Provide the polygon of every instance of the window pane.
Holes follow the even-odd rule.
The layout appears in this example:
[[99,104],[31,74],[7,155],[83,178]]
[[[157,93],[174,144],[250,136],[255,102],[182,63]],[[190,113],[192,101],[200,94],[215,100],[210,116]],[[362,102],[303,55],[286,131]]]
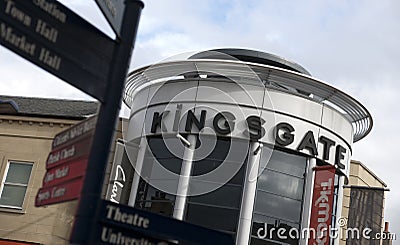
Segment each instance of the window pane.
[[146,151],[146,156],[155,157],[158,159],[165,158],[182,158],[184,150],[184,147],[181,141],[177,138],[176,137],[172,138],[167,138],[169,137],[162,138],[159,136],[155,137],[149,137],[147,138],[148,142],[148,147]]
[[242,163],[244,159],[243,158],[247,155],[248,149],[248,141],[228,138],[224,137],[218,137],[216,138],[208,136],[200,136],[200,143],[196,144],[196,149],[194,153],[194,160],[198,161],[206,158],[211,159],[221,160],[234,162],[238,162]]
[[209,228],[213,229],[229,231],[236,231],[239,213],[239,210],[232,210],[221,208],[207,206],[188,203],[187,208],[187,215],[185,221],[189,222]]
[[253,237],[251,237],[251,241],[250,244],[253,245],[279,245],[282,243],[277,243],[269,241],[261,240],[262,239],[257,239]]
[[157,162],[160,164],[167,170],[179,175],[180,174],[182,161],[181,159],[173,158],[169,158],[165,159],[158,159],[156,160],[158,161],[152,164],[157,164]]
[[210,159],[207,158],[202,160],[194,162],[193,166],[193,170],[192,175],[203,175],[213,171],[214,170],[219,166],[222,164],[222,160]]
[[143,168],[142,166],[141,176],[146,179],[163,179],[167,178],[166,173],[170,174],[170,178],[177,179],[178,179],[180,172],[181,168],[182,160],[176,158],[158,159],[153,158],[149,157],[145,157],[143,163]]
[[[225,185],[216,190],[203,195],[189,197],[189,202],[194,202],[221,206],[225,206],[235,208],[239,208],[240,206],[241,197],[242,193],[242,188],[238,186],[231,186]],[[197,180],[195,184],[194,181],[190,184],[193,185],[207,185],[207,183],[200,183],[202,182],[198,181]]]
[[296,176],[302,178],[304,177],[306,162],[306,158],[302,157],[276,150],[274,149],[271,157],[271,149],[264,147],[262,152],[260,165],[264,167],[267,160],[266,168],[275,170],[280,172],[285,173]]
[[26,188],[27,187],[3,185],[5,186],[4,187],[0,199],[0,205],[4,205],[18,207],[22,207],[23,201],[25,196]]
[[[260,238],[264,240],[271,240],[279,241],[284,243],[293,244],[298,244],[298,239],[300,236],[299,231],[300,233],[300,225],[270,217],[255,214],[253,218],[252,231],[252,236],[255,237]],[[281,230],[278,236],[278,230],[281,229]],[[287,239],[282,238],[287,236]]]
[[240,168],[236,174],[235,175],[228,183],[231,184],[239,184],[237,185],[243,186],[245,171],[246,164],[242,164]]
[[140,181],[135,207],[157,213],[167,216],[172,216],[173,212],[173,208],[175,200],[175,196],[166,193],[162,191],[156,189],[148,184],[142,179]]
[[301,208],[301,201],[297,201],[292,199],[271,194],[259,191],[257,193],[256,201],[255,212],[261,213],[269,216],[278,217],[286,220],[290,220],[294,222],[300,222]]
[[6,180],[5,182],[11,183],[28,184],[29,179],[32,167],[32,165],[30,164],[25,164],[13,162],[10,162]]
[[198,142],[197,141],[196,149],[194,155],[194,159],[198,160],[206,158],[211,159],[223,160],[227,158],[226,157],[230,149],[230,145],[231,145],[230,139],[226,139],[221,137],[216,138],[207,136],[201,136]]
[[300,200],[302,199],[303,189],[304,180],[300,178],[291,176],[282,173],[271,171],[273,170],[268,170],[263,172],[262,176],[259,176],[257,188],[270,192],[277,193],[280,195]]

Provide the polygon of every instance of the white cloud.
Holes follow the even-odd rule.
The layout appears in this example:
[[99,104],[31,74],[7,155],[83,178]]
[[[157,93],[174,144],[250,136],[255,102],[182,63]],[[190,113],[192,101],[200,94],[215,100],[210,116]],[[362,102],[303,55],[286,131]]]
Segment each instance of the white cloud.
[[[394,0],[377,1],[372,0],[354,1],[321,1],[317,0],[301,1],[259,1],[219,0],[191,1],[183,0],[153,1],[147,0],[145,4],[139,29],[139,34],[131,64],[131,68],[159,61],[175,54],[201,49],[223,47],[246,47],[276,54],[299,63],[311,72],[316,78],[321,79],[350,94],[364,104],[371,112],[375,121],[374,129],[368,137],[354,145],[354,156],[376,172],[388,184],[392,191],[387,194],[387,219],[391,221],[393,231],[400,235],[398,216],[400,197],[398,186],[400,181],[396,174],[397,148],[400,133],[397,129],[399,120],[400,90],[400,50],[398,46],[400,42],[399,13],[400,1]],[[1,93],[20,95],[55,96],[84,98],[80,92],[67,86],[57,79],[0,48],[0,83]],[[63,0],[111,36],[111,31],[95,4],[85,4],[89,1],[69,1]]]

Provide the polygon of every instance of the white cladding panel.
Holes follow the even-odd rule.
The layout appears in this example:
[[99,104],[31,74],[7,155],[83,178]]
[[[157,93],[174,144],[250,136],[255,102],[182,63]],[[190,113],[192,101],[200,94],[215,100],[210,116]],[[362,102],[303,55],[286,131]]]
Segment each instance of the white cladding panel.
[[131,113],[137,112],[139,110],[148,105],[148,101],[149,89],[150,91],[149,87],[146,87],[139,91],[134,97],[132,101],[131,109]]
[[272,104],[272,109],[275,111],[280,112],[304,119],[310,121],[314,123],[320,124],[321,120],[322,112],[322,105],[313,101],[309,99],[300,97],[292,94],[286,93],[279,91],[269,89],[265,91],[264,108],[271,108],[271,102]]
[[183,81],[170,81],[161,83],[157,83],[151,86],[148,99],[148,104],[153,105],[151,104],[166,103],[181,101],[193,101],[196,95],[197,91],[198,81],[194,80],[190,81],[187,80]]
[[348,142],[353,142],[353,128],[351,124],[338,112],[332,108],[328,106],[325,105],[323,108],[323,114],[321,122],[322,125],[331,130],[342,137]]
[[129,142],[142,136],[142,131],[144,127],[144,125],[146,109],[141,109],[143,110],[137,111],[130,116],[128,127],[128,131],[126,135],[126,141],[128,141]]
[[246,105],[251,106],[262,107],[263,101],[264,91],[264,87],[259,86],[255,86],[244,84],[239,84],[231,82],[226,82],[218,81],[214,82],[210,81],[200,81],[199,86],[197,97],[197,101],[201,101],[221,103],[225,102],[240,105]]

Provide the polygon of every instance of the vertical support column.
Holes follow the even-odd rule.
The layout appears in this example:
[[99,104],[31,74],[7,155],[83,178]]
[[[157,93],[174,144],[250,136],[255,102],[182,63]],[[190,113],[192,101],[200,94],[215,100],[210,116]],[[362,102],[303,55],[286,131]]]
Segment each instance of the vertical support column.
[[[310,223],[310,217],[312,205],[313,188],[314,184],[314,177],[315,173],[313,169],[316,167],[316,159],[314,158],[310,158],[308,162],[308,165],[306,171],[306,175],[303,202],[302,219],[301,228],[299,233],[302,235],[302,230],[309,227]],[[305,237],[300,237],[299,241],[299,245],[307,245],[309,240]]]
[[194,152],[196,144],[197,138],[196,136],[191,134],[192,135],[188,135],[187,141],[191,144],[185,148],[180,174],[177,191],[177,194],[174,207],[173,217],[179,220],[183,220],[183,219],[189,186],[190,176],[192,171],[193,159]]
[[129,198],[128,203],[129,206],[134,207],[136,199],[138,187],[140,179],[145,155],[147,147],[147,140],[145,136],[142,136],[140,142],[138,155],[136,160],[136,164],[134,167],[134,174],[132,182],[130,194]]
[[246,168],[246,173],[244,183],[240,214],[236,241],[237,245],[249,244],[250,235],[252,222],[253,209],[255,201],[257,181],[258,174],[260,162],[260,153],[261,151],[257,148],[263,145],[257,142],[251,143],[248,155],[248,162]]
[[334,245],[339,245],[341,235],[342,227],[339,227],[337,220],[341,217],[343,200],[344,196],[344,187],[343,189],[345,178],[347,177],[343,176],[339,176],[338,191],[337,201],[336,220],[337,236],[338,237],[334,239]]

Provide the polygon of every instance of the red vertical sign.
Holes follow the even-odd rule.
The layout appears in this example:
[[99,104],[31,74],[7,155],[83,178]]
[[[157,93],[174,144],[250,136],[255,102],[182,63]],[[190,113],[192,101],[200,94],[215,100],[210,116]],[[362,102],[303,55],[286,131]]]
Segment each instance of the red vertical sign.
[[335,166],[331,165],[326,166],[321,166],[314,168],[315,172],[314,185],[313,191],[312,206],[310,218],[310,237],[308,243],[310,245],[330,245],[330,233],[332,218],[333,209],[334,191],[335,170],[336,170]]

